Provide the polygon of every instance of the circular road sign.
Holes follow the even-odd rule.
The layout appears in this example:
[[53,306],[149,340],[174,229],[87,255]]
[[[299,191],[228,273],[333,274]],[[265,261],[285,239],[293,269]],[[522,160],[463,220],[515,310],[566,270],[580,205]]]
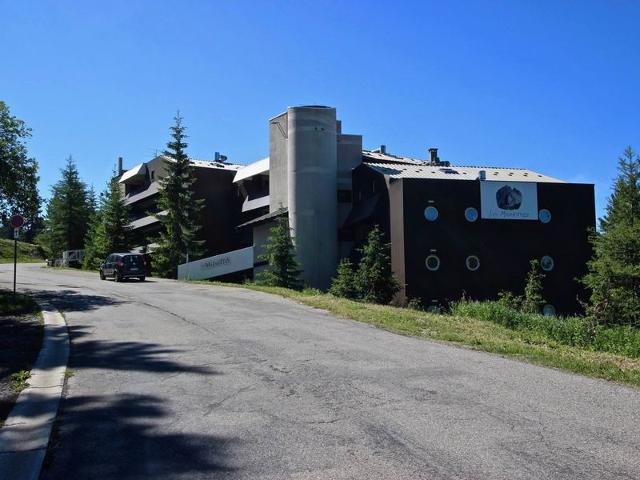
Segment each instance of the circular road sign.
[[17,214],[11,217],[11,225],[15,228],[19,228],[23,226],[25,221],[23,216],[18,214]]

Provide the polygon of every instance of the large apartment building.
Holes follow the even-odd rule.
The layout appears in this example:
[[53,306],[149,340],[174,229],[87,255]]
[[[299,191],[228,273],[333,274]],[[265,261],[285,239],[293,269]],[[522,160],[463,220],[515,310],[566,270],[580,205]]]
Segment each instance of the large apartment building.
[[[245,166],[216,161],[193,160],[197,179],[195,187],[197,196],[206,200],[203,234],[209,257],[181,266],[179,276],[186,278],[208,278],[236,274],[250,276],[265,267],[261,256],[270,229],[277,217],[287,215],[305,283],[318,288],[328,287],[340,258],[351,257],[357,261],[358,248],[374,224],[380,226],[391,245],[393,271],[402,285],[396,301],[418,298],[426,305],[440,306],[463,296],[480,299],[494,298],[503,290],[522,291],[530,260],[538,258],[546,274],[545,291],[548,312],[571,313],[579,309],[578,297],[585,294],[577,279],[584,274],[591,251],[588,236],[595,223],[594,190],[591,184],[569,183],[528,169],[454,165],[439,159],[437,149],[430,149],[424,160],[392,155],[382,146],[370,151],[362,148],[362,135],[344,134],[334,107],[314,106],[292,107],[268,120],[269,156]],[[158,226],[152,215],[154,202],[165,156],[127,170],[120,178],[128,201],[134,209],[133,225],[142,246]]]

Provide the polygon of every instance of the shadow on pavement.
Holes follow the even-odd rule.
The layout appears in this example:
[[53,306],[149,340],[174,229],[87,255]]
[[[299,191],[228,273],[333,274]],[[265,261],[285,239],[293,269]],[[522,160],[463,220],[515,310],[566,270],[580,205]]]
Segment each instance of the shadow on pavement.
[[112,297],[97,295],[82,294],[75,290],[68,289],[51,292],[38,290],[28,291],[25,293],[35,296],[37,300],[48,302],[62,312],[83,311],[91,311],[106,306],[111,306],[126,303],[122,300]]
[[238,442],[234,439],[205,434],[173,433],[161,432],[155,425],[168,425],[161,419],[173,417],[175,413],[164,408],[160,399],[147,395],[113,395],[109,396],[79,396],[65,399],[47,454],[41,479],[94,479],[173,478],[180,475],[186,478],[210,478],[216,472],[228,472],[234,469],[224,464],[227,451]]
[[71,343],[71,353],[69,366],[74,369],[83,369],[88,368],[99,369],[173,373],[191,373],[207,375],[215,375],[219,373],[206,366],[190,365],[172,360],[170,356],[179,354],[182,350],[152,343],[132,341],[83,340],[82,337],[88,335],[87,327],[80,325],[68,326]]

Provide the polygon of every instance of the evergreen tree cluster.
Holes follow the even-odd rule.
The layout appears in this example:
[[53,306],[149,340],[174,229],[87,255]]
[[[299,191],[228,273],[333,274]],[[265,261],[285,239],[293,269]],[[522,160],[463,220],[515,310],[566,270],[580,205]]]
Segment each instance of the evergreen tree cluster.
[[185,128],[182,124],[182,118],[179,113],[174,119],[176,123],[171,127],[172,139],[167,145],[167,149],[162,153],[170,159],[166,162],[166,175],[160,182],[160,191],[158,207],[163,213],[156,216],[161,223],[163,227],[158,240],[159,247],[154,251],[154,262],[160,275],[169,278],[176,278],[179,264],[198,258],[201,254],[203,242],[197,239],[197,234],[201,227],[201,212],[204,200],[194,198],[193,185],[195,181],[190,162],[186,153],[187,146]]
[[112,179],[108,182],[106,190],[101,193],[99,202],[90,220],[85,240],[85,256],[83,262],[83,267],[89,269],[96,269],[109,253],[120,252],[128,252],[133,247],[131,227],[129,226],[130,220],[130,211],[124,200],[119,184],[114,172]]
[[384,304],[389,303],[400,288],[398,283],[391,270],[391,258],[389,245],[384,243],[383,234],[377,225],[372,228],[368,235],[367,241],[363,247],[357,251],[362,255],[356,268],[349,259],[344,259],[340,262],[336,276],[333,280],[329,291],[334,295],[342,297],[362,300],[367,302]]
[[586,311],[596,322],[607,325],[619,324],[640,327],[640,156],[629,146],[618,160],[618,176],[614,184],[612,193],[607,204],[605,216],[600,220],[600,230],[593,235],[594,256],[589,265],[589,271],[583,281],[591,292],[591,297]]
[[9,224],[9,220],[12,215],[19,213],[25,218],[25,224],[22,229],[23,238],[28,241],[32,241],[34,236],[42,226],[42,220],[40,216],[41,200],[37,189],[38,177],[38,165],[36,161],[28,156],[26,141],[31,135],[31,129],[27,127],[23,121],[13,116],[5,102],[0,101],[0,226],[3,236],[10,236],[12,228]]

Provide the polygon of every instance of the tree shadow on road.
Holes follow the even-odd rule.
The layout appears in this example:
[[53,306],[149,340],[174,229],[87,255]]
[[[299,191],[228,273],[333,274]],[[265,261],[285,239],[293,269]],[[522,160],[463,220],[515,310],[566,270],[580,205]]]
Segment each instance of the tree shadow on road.
[[160,431],[159,425],[167,425],[163,418],[173,417],[174,413],[164,408],[162,399],[149,395],[112,395],[108,396],[80,396],[65,399],[50,443],[41,479],[96,479],[163,478],[181,476],[188,478],[210,478],[216,472],[231,472],[233,468],[225,464],[225,458],[232,447],[238,443],[236,439],[207,434],[167,433]]
[[75,312],[96,310],[102,307],[122,304],[126,302],[118,298],[100,295],[93,295],[80,293],[76,290],[67,289],[49,292],[40,290],[26,291],[27,294],[32,295],[39,301],[49,303],[62,312]]
[[177,357],[183,350],[176,348],[149,342],[88,340],[81,338],[88,335],[88,327],[81,325],[68,326],[72,346],[69,367],[76,369],[95,369],[122,370],[167,373],[192,373],[206,375],[217,375],[216,371],[207,366],[191,365],[177,361],[171,357]]

